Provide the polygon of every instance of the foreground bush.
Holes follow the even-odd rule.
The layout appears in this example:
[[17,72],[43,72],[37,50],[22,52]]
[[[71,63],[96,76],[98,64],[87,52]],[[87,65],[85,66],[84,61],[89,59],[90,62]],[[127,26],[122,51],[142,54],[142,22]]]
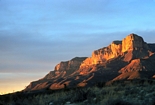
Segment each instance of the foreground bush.
[[0,105],[154,105],[155,103],[155,90],[154,92],[155,86],[154,81],[147,80],[143,81],[135,80],[137,81],[118,81],[108,86],[101,85],[99,86],[97,85],[93,87],[83,88],[79,88],[63,90],[54,91],[50,90],[47,90],[35,92],[26,93],[22,92],[18,92],[13,94],[1,95],[0,98]]

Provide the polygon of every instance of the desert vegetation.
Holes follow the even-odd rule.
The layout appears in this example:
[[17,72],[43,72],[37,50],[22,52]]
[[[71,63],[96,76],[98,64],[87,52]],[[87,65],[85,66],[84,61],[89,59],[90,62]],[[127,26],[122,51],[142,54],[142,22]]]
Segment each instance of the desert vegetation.
[[141,80],[121,81],[117,81],[110,83],[107,85],[104,83],[97,83],[95,86],[91,87],[68,89],[67,88],[60,90],[50,90],[48,89],[40,91],[22,92],[18,92],[10,94],[2,95],[0,97],[0,105],[155,105],[155,90],[154,92],[155,86],[155,81],[153,80],[149,80],[141,79]]

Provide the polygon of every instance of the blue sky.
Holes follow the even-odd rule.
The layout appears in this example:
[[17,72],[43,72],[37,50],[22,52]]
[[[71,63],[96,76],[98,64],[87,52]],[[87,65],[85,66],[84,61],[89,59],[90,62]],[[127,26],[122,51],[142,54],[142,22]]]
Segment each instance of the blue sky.
[[0,92],[2,93],[14,91],[22,89],[32,81],[41,78],[50,71],[53,70],[55,65],[61,61],[68,60],[76,56],[91,56],[92,51],[108,45],[114,40],[122,40],[126,36],[131,33],[135,33],[143,37],[145,41],[151,43],[155,42],[154,38],[155,34],[155,20],[154,22],[155,14],[155,0],[0,0],[0,67]]

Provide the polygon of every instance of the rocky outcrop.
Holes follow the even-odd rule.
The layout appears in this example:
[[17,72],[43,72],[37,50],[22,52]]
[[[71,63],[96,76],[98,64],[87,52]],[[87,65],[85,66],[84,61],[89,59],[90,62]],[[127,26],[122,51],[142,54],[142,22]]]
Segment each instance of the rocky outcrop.
[[25,90],[25,91],[29,91],[43,89],[57,89],[78,87],[85,86],[92,86],[96,84],[98,82],[104,82],[120,80],[125,79],[149,78],[155,77],[155,48],[155,44],[147,44],[143,39],[143,38],[135,34],[130,34],[125,38],[121,41],[113,41],[109,46],[93,51],[92,56],[87,58],[85,57],[76,57],[72,59],[69,61],[61,62],[55,66],[55,67],[54,71],[50,71],[45,77],[37,81],[31,82],[31,83]]
[[123,42],[119,41],[115,41],[113,42],[107,47],[97,50],[92,53],[92,57],[93,61],[92,64],[96,64],[107,61],[108,60],[116,57],[120,55],[121,55],[122,44],[121,43]]
[[61,62],[55,66],[55,67],[54,71],[50,71],[43,79],[51,79],[61,77],[61,78],[67,76],[71,74],[77,70],[78,70],[81,64],[87,57],[76,57],[68,61],[62,62]]
[[106,62],[108,60],[116,57],[120,55],[121,55],[122,46],[122,42],[120,41],[114,41],[107,47],[106,47],[96,50],[92,53],[92,57],[87,58],[85,61],[84,60],[80,67],[82,67],[90,65],[94,65]]
[[152,46],[150,47],[153,48],[153,45],[150,45],[148,46],[147,43],[144,42],[143,38],[135,34],[131,34],[129,35],[121,41],[114,41],[107,47],[106,47],[96,50],[92,53],[92,57],[88,58],[82,63],[81,67],[89,65],[97,64],[105,62],[108,60],[115,58],[119,56],[123,56],[124,57],[124,61],[129,62],[133,59],[140,58],[148,57],[149,56],[149,46]]
[[122,40],[122,52],[127,52],[131,50],[133,51],[134,50],[148,49],[148,47],[146,43],[144,42],[143,38],[135,34],[131,34],[129,35],[125,38]]
[[155,68],[154,70],[155,66],[155,59],[152,55],[153,58],[141,59],[135,59],[130,62],[132,63],[130,63],[124,67],[120,70],[119,71],[120,75],[113,79],[113,81],[120,80],[121,80],[128,79],[126,80],[132,79],[149,78],[149,79],[153,78],[155,77],[153,77],[155,73]]
[[36,90],[49,88],[53,83],[54,85],[54,81],[58,80],[56,81],[64,80],[61,78],[66,78],[64,77],[68,76],[77,70],[78,70],[81,64],[87,57],[76,57],[68,61],[62,62],[61,62],[55,66],[55,70],[54,71],[50,71],[45,77],[37,81],[31,82],[29,86],[26,87],[25,91]]
[[154,70],[155,61],[154,60],[146,59],[135,59],[130,62],[132,63],[130,63],[126,66],[122,68],[119,72],[122,73],[130,72],[139,71],[154,71],[155,69]]

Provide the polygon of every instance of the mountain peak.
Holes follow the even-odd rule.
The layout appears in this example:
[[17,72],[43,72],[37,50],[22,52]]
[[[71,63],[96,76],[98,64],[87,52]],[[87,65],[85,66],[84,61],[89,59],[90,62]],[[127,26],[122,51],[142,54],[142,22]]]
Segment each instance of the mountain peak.
[[145,43],[142,37],[139,36],[135,34],[131,34],[129,35],[125,38],[122,40],[122,52],[126,52],[126,51],[139,49],[144,47]]

